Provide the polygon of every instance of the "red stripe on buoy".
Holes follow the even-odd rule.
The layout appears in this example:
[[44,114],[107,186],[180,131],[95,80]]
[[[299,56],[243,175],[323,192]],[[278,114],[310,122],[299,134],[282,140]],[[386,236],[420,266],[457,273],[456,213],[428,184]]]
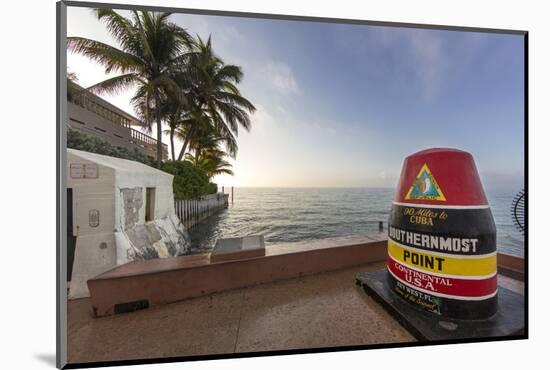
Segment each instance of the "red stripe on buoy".
[[387,266],[394,276],[403,282],[413,287],[416,287],[425,291],[432,291],[435,295],[440,294],[447,296],[468,297],[484,297],[495,293],[497,286],[497,275],[488,278],[474,279],[463,279],[446,276],[438,276],[414,270],[394,260],[389,255],[387,258]]
[[413,204],[470,206],[487,205],[487,200],[472,156],[468,153],[460,150],[443,148],[437,148],[418,152],[405,158],[394,201],[396,202]]

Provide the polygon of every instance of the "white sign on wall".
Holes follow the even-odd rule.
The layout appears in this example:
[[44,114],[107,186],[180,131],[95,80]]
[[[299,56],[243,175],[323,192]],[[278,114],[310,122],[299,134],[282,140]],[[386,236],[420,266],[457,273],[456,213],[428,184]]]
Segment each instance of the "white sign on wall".
[[98,165],[93,163],[70,163],[70,177],[74,179],[94,179],[98,178]]

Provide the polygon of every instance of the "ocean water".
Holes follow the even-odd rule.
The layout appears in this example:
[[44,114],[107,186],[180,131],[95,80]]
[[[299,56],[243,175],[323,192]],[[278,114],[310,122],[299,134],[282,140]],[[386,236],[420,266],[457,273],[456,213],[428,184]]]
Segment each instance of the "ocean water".
[[[218,238],[234,237],[258,234],[263,234],[267,245],[281,243],[369,233],[378,230],[378,222],[383,220],[385,231],[395,189],[383,188],[235,188],[233,204],[190,230],[192,252],[201,252],[210,250]],[[487,194],[497,228],[497,250],[519,256],[524,256],[524,238],[513,224],[510,209],[515,191],[498,191]]]

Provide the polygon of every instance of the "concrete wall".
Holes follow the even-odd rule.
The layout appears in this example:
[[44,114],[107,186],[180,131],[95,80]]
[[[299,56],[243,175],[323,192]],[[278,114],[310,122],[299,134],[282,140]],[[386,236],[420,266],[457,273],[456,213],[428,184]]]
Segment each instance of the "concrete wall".
[[[99,165],[92,161],[79,157],[68,151],[67,160],[67,187],[73,190],[73,233],[76,238],[76,244],[73,267],[72,279],[70,285],[69,298],[88,296],[86,281],[90,278],[108,270],[116,266],[116,245],[113,232],[115,221],[115,190],[113,186],[115,179],[115,171],[111,168]],[[70,165],[75,163],[97,165],[99,176],[95,179],[88,178],[78,179],[72,178],[70,174]],[[99,224],[95,227],[90,225],[90,213],[93,209],[99,211]]]

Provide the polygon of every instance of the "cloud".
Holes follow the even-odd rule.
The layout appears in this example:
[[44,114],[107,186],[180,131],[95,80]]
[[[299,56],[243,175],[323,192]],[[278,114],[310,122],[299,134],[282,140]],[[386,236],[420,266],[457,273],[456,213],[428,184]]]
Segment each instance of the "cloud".
[[449,51],[451,47],[443,42],[443,34],[439,31],[423,29],[371,26],[367,28],[366,32],[352,32],[351,26],[339,28],[335,40],[347,53],[356,58],[363,60],[363,68],[373,76],[387,76],[387,84],[401,90],[406,86],[416,88],[420,97],[424,100],[430,102],[437,98],[444,84],[449,63]]
[[289,66],[281,62],[269,61],[265,66],[263,70],[264,75],[269,83],[271,87],[280,93],[286,95],[301,95],[301,90],[298,85],[291,69]]
[[266,107],[260,104],[256,104],[256,111],[252,115],[253,126],[252,129],[255,133],[258,130],[262,130],[267,127],[275,124],[275,119],[272,114],[268,111]]
[[421,96],[424,101],[430,102],[437,98],[446,76],[447,58],[448,53],[445,52],[441,32],[425,29],[413,29],[409,28],[405,29],[384,27],[378,29],[373,33],[373,37],[368,39],[377,38],[378,47],[381,46],[388,49],[400,50],[399,59],[397,59],[396,67],[411,74],[416,81],[418,85]]
[[412,54],[415,58],[416,64],[416,70],[417,76],[423,87],[423,98],[429,101],[433,100],[437,95],[442,84],[446,62],[442,48],[442,41],[439,35],[429,30],[412,30],[404,33],[409,40]]

